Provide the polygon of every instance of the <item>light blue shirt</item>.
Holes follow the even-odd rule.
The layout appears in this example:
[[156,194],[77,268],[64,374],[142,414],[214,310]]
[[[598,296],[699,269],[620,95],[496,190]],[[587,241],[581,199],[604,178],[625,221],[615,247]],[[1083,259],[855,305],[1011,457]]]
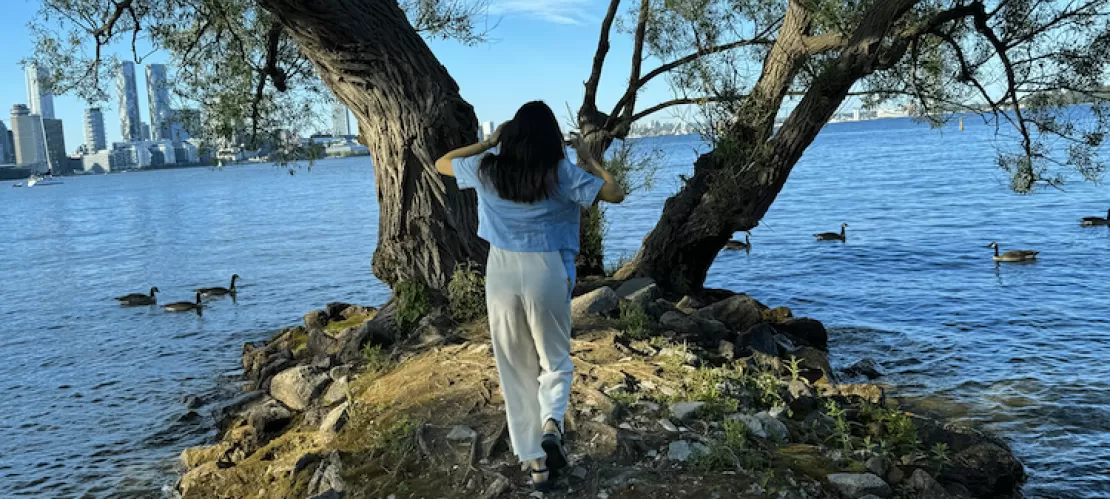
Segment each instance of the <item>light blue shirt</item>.
[[557,171],[558,187],[547,199],[532,203],[520,203],[501,198],[491,184],[487,185],[479,179],[478,168],[482,155],[456,159],[451,162],[459,189],[476,188],[478,196],[478,235],[497,248],[517,252],[540,252],[559,251],[572,283],[575,279],[575,258],[579,250],[580,207],[589,207],[594,203],[603,185],[603,180],[588,173],[567,159],[560,160]]

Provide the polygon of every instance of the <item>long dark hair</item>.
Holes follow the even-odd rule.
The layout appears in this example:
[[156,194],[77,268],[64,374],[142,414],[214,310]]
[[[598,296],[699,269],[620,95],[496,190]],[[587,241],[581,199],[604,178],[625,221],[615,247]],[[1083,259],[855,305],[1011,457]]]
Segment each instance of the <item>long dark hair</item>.
[[479,177],[483,183],[492,186],[500,197],[516,202],[531,203],[547,199],[556,188],[558,163],[566,157],[562,134],[553,111],[543,101],[533,101],[525,104],[519,109],[513,119],[505,124],[499,137],[500,151],[496,154],[490,153],[482,158],[479,168]]

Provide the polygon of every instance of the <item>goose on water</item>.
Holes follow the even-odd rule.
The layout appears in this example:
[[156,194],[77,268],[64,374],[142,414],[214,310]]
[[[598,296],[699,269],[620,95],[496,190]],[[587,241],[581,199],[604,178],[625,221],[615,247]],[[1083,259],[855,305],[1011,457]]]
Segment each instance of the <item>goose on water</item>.
[[819,241],[837,241],[846,242],[846,232],[845,230],[848,224],[842,222],[840,233],[830,232],[816,234],[812,235]]
[[199,288],[194,290],[202,296],[209,297],[231,295],[236,294],[236,286],[235,288],[236,281],[239,277],[238,274],[234,274],[231,278],[230,284],[228,288],[220,287]]
[[1103,226],[1110,225],[1110,209],[1108,209],[1106,218],[1096,217],[1085,217],[1081,219],[1081,226]]
[[1000,254],[998,244],[995,242],[991,242],[988,248],[994,248],[994,253],[993,260],[997,262],[1017,262],[1035,260],[1038,253],[1038,251],[1024,250],[1015,250],[1006,252]]
[[150,290],[149,295],[140,293],[132,293],[127,295],[116,297],[115,300],[119,301],[121,306],[134,306],[151,305],[156,304],[155,292],[156,293],[160,291],[157,287],[152,287]]
[[201,292],[196,292],[196,302],[177,302],[168,304],[164,306],[164,310],[168,312],[177,312],[196,311],[197,315],[202,313],[201,296]]
[[751,247],[750,240],[750,231],[745,231],[745,239],[743,242],[736,240],[730,240],[725,244],[724,249],[729,250],[741,250],[750,251]]

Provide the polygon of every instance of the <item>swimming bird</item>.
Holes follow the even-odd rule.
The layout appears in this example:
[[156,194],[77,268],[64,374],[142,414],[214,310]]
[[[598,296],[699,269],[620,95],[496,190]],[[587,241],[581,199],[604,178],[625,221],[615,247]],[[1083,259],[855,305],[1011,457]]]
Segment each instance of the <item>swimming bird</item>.
[[115,300],[119,301],[121,306],[132,306],[151,305],[156,304],[155,292],[156,293],[160,291],[157,287],[151,287],[149,295],[138,293],[132,293],[127,295],[116,297]]
[[235,285],[236,281],[239,277],[238,274],[234,274],[231,278],[231,280],[229,288],[219,287],[200,288],[194,290],[203,296],[208,297],[230,295],[236,294],[236,289]]
[[730,240],[725,244],[724,249],[727,250],[741,250],[750,251],[751,247],[750,240],[750,231],[745,231],[745,241],[742,242],[737,240]]
[[1014,250],[999,254],[999,246],[995,241],[986,247],[995,249],[993,260],[997,262],[1017,262],[1034,260],[1039,252],[1037,251],[1023,250]]
[[168,304],[164,306],[164,310],[168,312],[182,312],[194,310],[200,315],[202,310],[201,299],[201,292],[196,292],[196,302],[177,302]]
[[846,234],[845,230],[848,225],[849,224],[843,223],[841,225],[841,229],[839,234],[832,232],[821,233],[812,235],[819,241],[831,241],[838,240],[842,242],[846,242]]
[[1097,226],[1110,225],[1110,209],[1108,209],[1106,218],[1094,217],[1086,217],[1082,218],[1081,223],[1082,226]]

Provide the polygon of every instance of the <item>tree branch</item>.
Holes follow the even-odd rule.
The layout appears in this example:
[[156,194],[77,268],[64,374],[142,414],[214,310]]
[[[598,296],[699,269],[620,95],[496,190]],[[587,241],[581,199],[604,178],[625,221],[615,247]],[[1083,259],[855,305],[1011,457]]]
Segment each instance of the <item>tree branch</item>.
[[602,24],[598,44],[594,58],[590,76],[585,85],[585,94],[583,108],[587,108],[591,110],[596,110],[596,95],[605,59],[610,46],[609,41],[609,35],[621,0],[611,0],[608,10]]
[[626,102],[622,113],[620,108],[615,108],[608,118],[612,121],[619,113],[626,117],[631,115],[634,108],[638,89],[637,84],[640,79],[643,57],[643,49],[647,23],[650,6],[649,0],[641,0],[640,10],[634,36],[634,42],[631,66],[631,71],[629,79],[629,88],[622,99]]
[[1032,146],[1032,141],[1020,104],[1017,80],[1014,69],[1007,52],[1007,47],[992,30],[988,24],[989,17],[981,1],[977,0],[971,6],[974,10],[973,20],[976,30],[986,38],[995,50],[1005,70],[1008,88],[1007,94],[1003,98],[1009,97],[1012,103],[1012,108],[1020,132],[1022,136],[1022,148],[1030,160],[1035,156]]
[[678,98],[662,102],[635,114],[622,121],[630,125],[641,119],[664,109],[678,105],[686,105],[693,104],[702,105],[712,102],[726,102],[738,100],[747,96],[744,95],[738,95],[736,96],[709,96],[693,98]]

